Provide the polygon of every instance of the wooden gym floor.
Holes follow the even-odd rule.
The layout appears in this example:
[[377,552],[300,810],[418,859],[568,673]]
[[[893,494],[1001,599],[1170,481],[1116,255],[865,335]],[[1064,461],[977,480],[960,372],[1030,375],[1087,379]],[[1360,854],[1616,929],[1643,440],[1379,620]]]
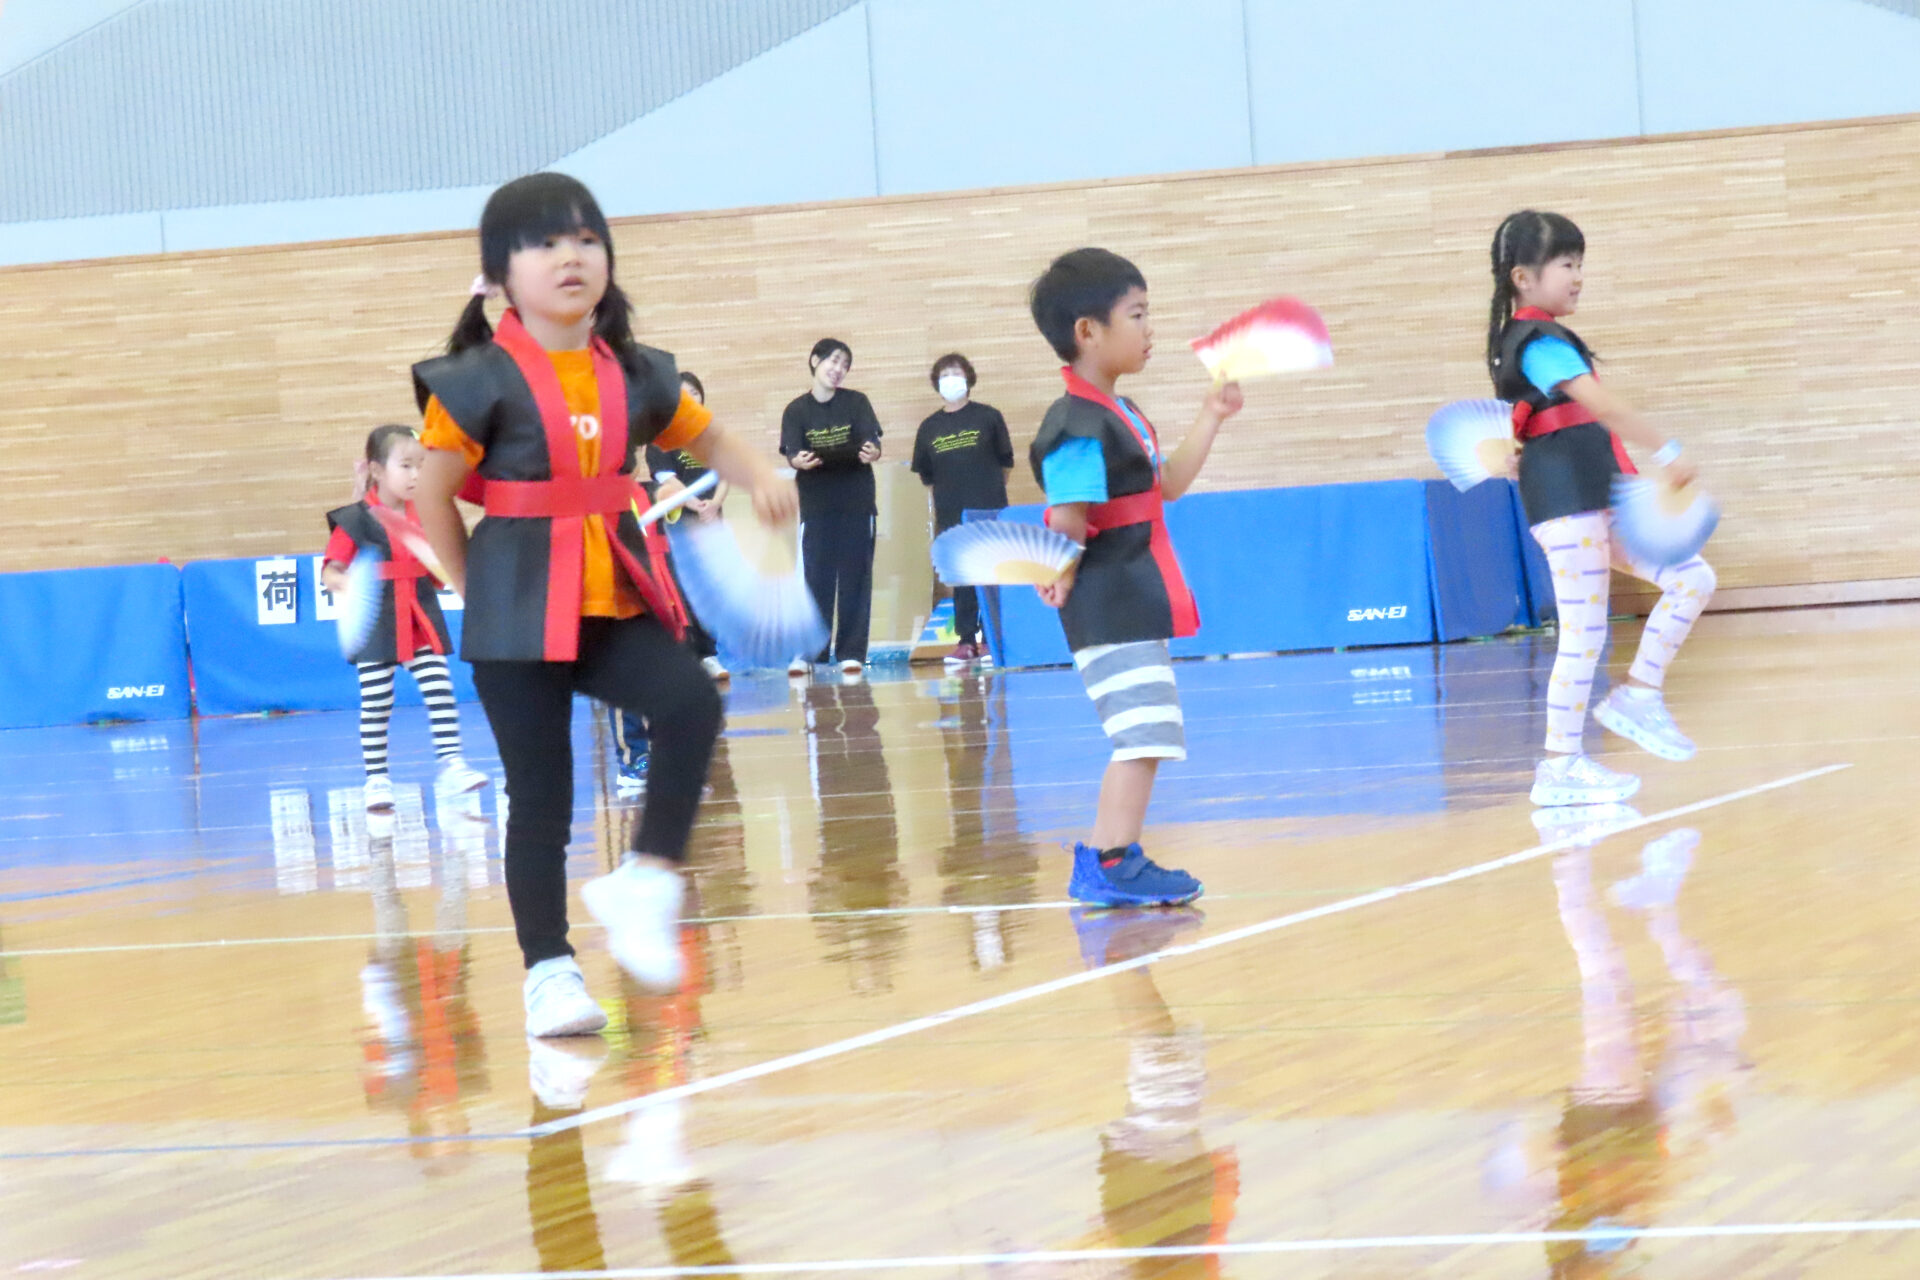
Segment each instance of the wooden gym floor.
[[[1300,1277],[1910,1277],[1920,1272],[1920,930],[1914,929],[1920,610],[1865,609],[1706,618],[1675,675],[1670,701],[1701,756],[1672,766],[1605,739],[1606,758],[1646,778],[1626,830],[1538,833],[1526,801],[1551,638],[1182,665],[1193,759],[1165,773],[1149,847],[1210,885],[1198,911],[1086,916],[1063,902],[1069,841],[1089,811],[1104,747],[1070,671],[854,684],[740,680],[694,855],[697,919],[684,931],[696,978],[672,1001],[624,990],[594,928],[575,929],[590,984],[614,1020],[605,1039],[529,1047],[501,877],[495,789],[468,807],[407,786],[430,777],[422,712],[396,718],[397,820],[370,830],[357,798],[356,724],[350,714],[0,733],[0,1275],[385,1277],[507,1274]],[[610,793],[603,729],[581,708],[576,879],[600,869],[633,817]],[[478,708],[463,708],[471,758],[497,774]]]

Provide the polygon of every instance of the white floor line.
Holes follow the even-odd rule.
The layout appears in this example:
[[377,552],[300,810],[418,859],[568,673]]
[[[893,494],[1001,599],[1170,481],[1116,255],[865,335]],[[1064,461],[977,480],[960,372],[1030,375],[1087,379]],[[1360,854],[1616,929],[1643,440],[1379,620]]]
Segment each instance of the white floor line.
[[[525,1131],[530,1136],[544,1136],[623,1116],[644,1107],[709,1092],[827,1060],[1098,981],[1115,974],[1224,947],[1309,922],[1485,875],[1572,847],[1577,841],[1563,839],[1472,865],[1295,912],[1110,965],[1023,988],[806,1050],[549,1122]],[[1725,793],[1610,828],[1609,837],[1686,816],[1852,768],[1851,763],[1839,763]]]
[[1667,1227],[1622,1227],[1610,1230],[1464,1233],[1289,1240],[1185,1246],[1063,1250],[754,1263],[682,1267],[641,1267],[588,1271],[411,1277],[407,1280],[632,1280],[664,1280],[669,1277],[816,1274],[875,1271],[889,1268],[922,1269],[1101,1262],[1217,1256],[1223,1257],[1363,1251],[1454,1249],[1590,1241],[1616,1246],[1624,1242],[1651,1240],[1706,1240],[1803,1236],[1887,1234],[1920,1231],[1920,1219],[1868,1219],[1851,1221],[1723,1224]]

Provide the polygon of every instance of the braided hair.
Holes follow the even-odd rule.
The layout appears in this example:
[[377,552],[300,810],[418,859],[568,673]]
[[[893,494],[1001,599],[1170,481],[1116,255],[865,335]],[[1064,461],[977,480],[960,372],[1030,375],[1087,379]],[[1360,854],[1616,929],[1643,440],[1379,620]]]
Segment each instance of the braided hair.
[[1559,214],[1528,209],[1510,214],[1497,228],[1491,248],[1491,265],[1494,282],[1486,350],[1487,368],[1497,387],[1499,383],[1502,338],[1514,315],[1516,298],[1512,272],[1519,267],[1537,270],[1560,256],[1585,254],[1584,235],[1571,220]]

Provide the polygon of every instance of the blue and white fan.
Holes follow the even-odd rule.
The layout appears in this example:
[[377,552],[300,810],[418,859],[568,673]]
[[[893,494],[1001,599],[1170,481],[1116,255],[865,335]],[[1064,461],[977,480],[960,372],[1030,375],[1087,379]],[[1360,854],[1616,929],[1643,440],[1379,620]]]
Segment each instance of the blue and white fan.
[[345,582],[336,596],[336,623],[342,655],[350,659],[367,644],[377,623],[382,606],[384,584],[379,571],[385,559],[377,549],[369,546],[360,549],[345,571]]
[[1614,477],[1612,492],[1614,535],[1623,547],[1636,557],[1661,568],[1679,565],[1697,555],[1715,531],[1721,514],[1717,502],[1696,486],[1676,487],[1660,476],[1624,475]]
[[1047,586],[1057,581],[1079,558],[1083,548],[1066,537],[1041,525],[1015,521],[991,520],[958,525],[939,535],[931,545],[931,558],[937,574],[948,586],[1017,585]]
[[809,590],[793,563],[784,564],[779,572],[765,573],[748,560],[727,521],[680,521],[669,526],[669,540],[676,574],[690,609],[723,650],[754,668],[783,667],[795,654],[813,654],[825,646],[828,631]]
[[1492,477],[1506,475],[1516,448],[1512,432],[1512,404],[1498,400],[1487,399],[1456,402],[1444,406],[1431,416],[1425,432],[1430,455],[1457,490],[1465,491]]

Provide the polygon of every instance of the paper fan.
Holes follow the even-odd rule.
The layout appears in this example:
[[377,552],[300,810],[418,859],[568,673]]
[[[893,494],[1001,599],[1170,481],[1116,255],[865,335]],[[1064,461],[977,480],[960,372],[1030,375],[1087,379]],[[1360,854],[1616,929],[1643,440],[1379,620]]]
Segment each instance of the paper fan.
[[722,649],[753,667],[780,667],[797,655],[812,656],[826,643],[827,629],[805,583],[790,559],[778,573],[764,573],[747,559],[729,523],[718,521],[681,521],[670,526],[669,534],[675,571],[689,607]]
[[1334,361],[1328,329],[1320,315],[1310,306],[1293,298],[1278,298],[1261,304],[1224,323],[1208,335],[1190,343],[1216,383],[1330,367]]
[[448,582],[447,574],[421,526],[402,512],[393,510],[380,502],[368,503],[371,511],[391,540],[402,546],[443,585]]
[[991,520],[957,526],[939,535],[931,545],[931,557],[937,574],[948,586],[1014,585],[1050,586],[1081,556],[1082,548],[1062,535],[1041,525],[1011,521]]
[[1487,399],[1456,402],[1444,406],[1431,416],[1425,432],[1430,455],[1457,490],[1465,491],[1488,479],[1507,474],[1510,459],[1516,447],[1512,436],[1512,405],[1503,401]]
[[1695,486],[1677,487],[1658,477],[1621,475],[1614,478],[1612,493],[1615,534],[1624,548],[1634,556],[1662,568],[1680,564],[1696,555],[1713,534],[1721,513],[1713,498]]
[[342,655],[350,659],[364,648],[372,634],[381,612],[384,583],[380,575],[383,558],[376,548],[362,547],[345,571],[345,582],[336,596],[336,622]]

